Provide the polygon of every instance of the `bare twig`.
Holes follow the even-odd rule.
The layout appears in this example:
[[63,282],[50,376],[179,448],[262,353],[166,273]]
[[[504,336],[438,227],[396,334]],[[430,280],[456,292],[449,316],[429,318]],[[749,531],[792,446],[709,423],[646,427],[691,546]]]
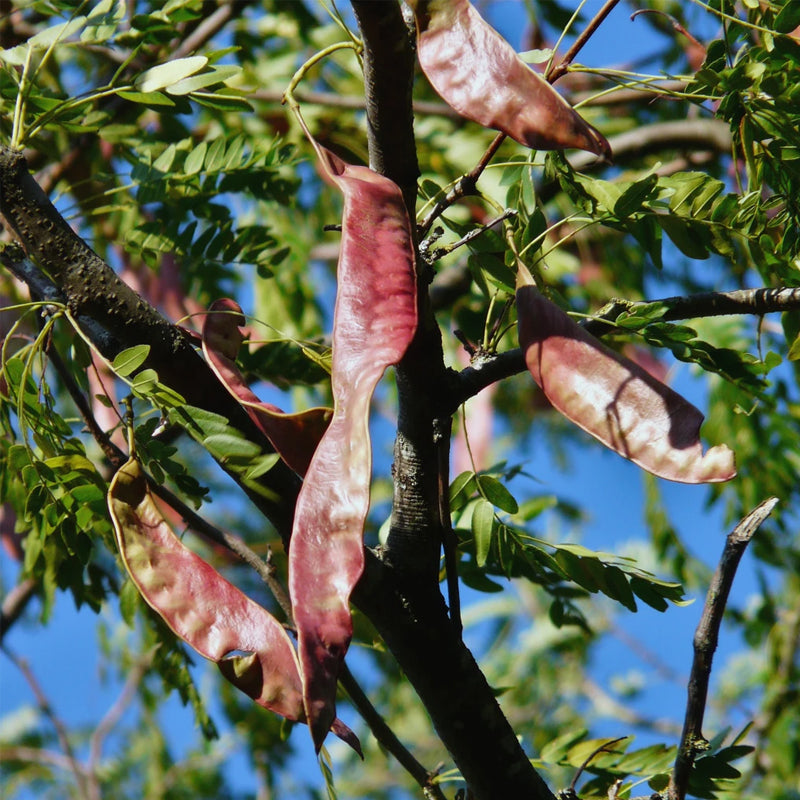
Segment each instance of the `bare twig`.
[[118,697],[98,724],[91,737],[89,747],[89,755],[86,772],[93,777],[92,786],[93,791],[89,800],[101,800],[101,795],[97,781],[97,768],[100,761],[104,741],[117,724],[135,696],[138,687],[152,661],[152,653],[146,655],[137,662],[129,673],[121,692]]
[[69,758],[57,752],[40,748],[25,746],[4,746],[0,751],[0,762],[4,761],[9,762],[15,761],[39,764],[44,766],[53,767],[69,772],[74,772],[75,766],[85,775],[83,765],[73,763]]
[[35,593],[38,585],[35,579],[29,577],[24,579],[7,593],[3,599],[0,611],[0,641],[1,643],[6,633],[20,616]]
[[343,665],[339,680],[356,709],[365,721],[380,745],[386,749],[414,779],[425,792],[427,797],[436,800],[446,800],[438,785],[433,782],[433,774],[425,769],[414,757],[400,741],[371,702],[347,666]]
[[586,44],[602,23],[618,3],[620,0],[607,0],[606,2],[587,26],[575,40],[558,65],[549,70],[545,77],[551,83],[555,82],[567,72],[569,67],[579,52]]
[[442,199],[438,201],[419,224],[420,236],[424,236],[437,218],[453,204],[464,197],[477,194],[476,183],[506,138],[506,134],[498,133],[474,168],[459,178]]
[[708,746],[702,732],[702,727],[713,657],[718,641],[719,631],[730,590],[739,562],[750,540],[778,502],[778,498],[772,497],[764,501],[745,517],[728,536],[716,571],[709,587],[703,612],[694,637],[694,657],[687,689],[687,704],[682,735],[676,760],[667,793],[668,800],[684,800],[696,754]]
[[29,666],[26,660],[15,655],[4,645],[2,649],[15,666],[19,669],[32,691],[42,713],[49,719],[55,730],[60,745],[70,770],[74,775],[78,788],[82,795],[87,796],[91,779],[77,759],[69,739],[68,731],[50,704],[39,683]]

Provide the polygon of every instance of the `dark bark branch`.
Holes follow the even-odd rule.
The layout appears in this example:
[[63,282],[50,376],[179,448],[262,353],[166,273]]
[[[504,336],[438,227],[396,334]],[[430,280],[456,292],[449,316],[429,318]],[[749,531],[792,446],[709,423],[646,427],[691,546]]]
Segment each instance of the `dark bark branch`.
[[718,641],[719,631],[730,590],[739,562],[750,540],[778,502],[778,498],[774,497],[764,501],[745,517],[728,536],[716,571],[709,587],[703,612],[694,637],[694,657],[687,689],[687,703],[683,730],[676,760],[667,793],[668,800],[684,800],[688,789],[690,775],[696,754],[703,751],[708,745],[702,734],[702,727],[713,657]]
[[[582,322],[582,327],[593,335],[600,337],[621,329],[615,327],[614,322],[622,313],[653,303],[661,303],[669,307],[660,320],[669,321],[716,316],[743,314],[761,315],[800,309],[800,288],[761,288],[724,292],[709,292],[686,296],[676,296],[659,300],[635,302],[615,299],[596,316]],[[465,401],[493,383],[526,371],[523,353],[518,347],[488,358],[483,354],[480,359],[459,373],[457,386],[451,398],[453,412]]]
[[429,772],[413,756],[400,741],[371,702],[353,675],[345,665],[340,675],[340,683],[347,693],[360,715],[365,721],[376,739],[415,780],[431,800],[446,800],[441,790],[433,781],[434,774]]
[[[440,473],[437,434],[447,430],[451,414],[441,407],[452,391],[453,374],[445,368],[439,328],[431,310],[424,267],[421,263],[419,286],[419,324],[415,339],[396,371],[400,407],[393,473],[395,487],[391,530],[381,562],[370,552],[365,573],[354,593],[354,601],[367,613],[415,689],[431,717],[435,730],[454,759],[475,800],[490,800],[517,797],[532,800],[552,800],[553,795],[528,760],[483,675],[451,621],[438,584],[439,552],[444,533],[439,516]],[[366,99],[370,125],[370,164],[401,185],[412,220],[416,193],[416,153],[410,95],[413,66],[409,37],[398,4],[352,0],[364,42]]]
[[502,713],[482,672],[449,619],[444,601],[437,585],[411,584],[400,574],[379,561],[368,551],[368,567],[354,594],[355,603],[363,608],[369,607],[370,618],[395,656],[429,714],[439,737],[454,759],[475,800],[507,800],[512,797],[529,800],[555,800],[553,795],[523,752],[512,728]]
[[[403,192],[410,219],[414,219],[417,180],[419,172],[413,129],[412,96],[414,63],[415,56],[409,32],[398,3],[376,3],[372,0],[353,0],[352,5],[364,42],[364,77],[367,88],[366,99],[368,139],[371,169],[394,180]],[[371,47],[369,43],[379,43],[382,47]]]
[[[2,262],[47,299],[60,298],[76,318],[86,334],[107,358],[112,358],[123,349],[138,344],[150,345],[149,357],[142,367],[155,369],[162,383],[180,394],[187,403],[221,415],[250,440],[271,451],[271,446],[240,405],[228,392],[194,348],[182,330],[167,320],[120,279],[109,266],[74,233],[31,176],[21,153],[0,146],[0,211],[29,254],[47,274],[4,254],[0,255]],[[260,480],[271,493],[271,499],[249,490],[248,495],[277,528],[290,531],[295,501],[300,484],[299,478],[281,461]]]

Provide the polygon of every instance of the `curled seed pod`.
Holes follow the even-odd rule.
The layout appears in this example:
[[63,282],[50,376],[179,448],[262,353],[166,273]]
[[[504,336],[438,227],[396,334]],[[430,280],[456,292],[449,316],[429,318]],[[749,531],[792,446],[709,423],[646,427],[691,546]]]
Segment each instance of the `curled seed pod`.
[[220,299],[212,304],[204,322],[202,336],[202,348],[207,361],[219,379],[231,394],[239,400],[253,421],[268,438],[277,452],[289,467],[302,476],[306,473],[314,452],[330,422],[332,411],[326,408],[315,408],[292,414],[286,413],[276,406],[261,401],[248,385],[235,363],[235,359],[243,339],[239,326],[243,325],[245,320],[239,305],[231,299]]
[[333,322],[331,375],[335,414],[309,465],[297,503],[289,557],[290,592],[297,631],[305,707],[315,745],[319,749],[334,717],[337,676],[353,632],[348,599],[364,568],[363,531],[369,505],[371,474],[371,449],[368,422],[371,396],[386,367],[400,361],[413,337],[417,324],[416,279],[411,229],[400,189],[390,180],[363,166],[350,166],[312,140],[327,179],[339,187],[344,196],[341,248],[337,271],[337,295]]
[[[294,721],[305,721],[301,682],[295,650],[283,626],[264,609],[231,584],[209,564],[181,543],[162,517],[147,487],[147,481],[138,461],[133,456],[118,471],[109,485],[108,503],[119,551],[129,575],[144,599],[162,618],[175,634],[205,658],[217,663],[223,675],[258,704]],[[333,731],[360,752],[357,738],[340,720],[330,720]]]

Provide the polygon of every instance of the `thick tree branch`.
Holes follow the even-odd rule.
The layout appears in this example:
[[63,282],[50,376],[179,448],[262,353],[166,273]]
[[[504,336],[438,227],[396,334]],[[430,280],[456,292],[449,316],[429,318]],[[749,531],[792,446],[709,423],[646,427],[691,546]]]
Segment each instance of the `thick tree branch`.
[[764,501],[742,520],[728,536],[716,571],[709,587],[703,612],[694,637],[694,657],[687,689],[687,704],[683,730],[676,760],[667,793],[668,800],[684,800],[688,789],[690,775],[697,753],[702,752],[708,744],[701,733],[714,652],[717,646],[720,628],[731,586],[740,560],[750,540],[778,502],[778,498],[773,497]]
[[[419,287],[419,327],[414,341],[396,371],[400,407],[393,473],[395,489],[391,527],[382,562],[370,553],[366,572],[354,593],[354,601],[368,614],[422,700],[439,735],[458,766],[474,799],[487,800],[521,797],[531,800],[552,800],[553,795],[528,760],[483,675],[448,616],[438,583],[439,553],[443,535],[439,509],[440,485],[441,432],[448,430],[450,413],[442,411],[442,400],[452,392],[452,375],[444,366],[440,332],[430,307],[425,269],[421,263]],[[413,134],[410,89],[413,72],[409,36],[397,3],[353,1],[364,44],[366,98],[370,125],[370,164],[402,186],[412,220],[416,193],[416,148]]]
[[[47,299],[54,299],[51,286],[103,355],[110,359],[125,348],[140,344],[150,345],[150,352],[142,368],[152,368],[158,373],[160,381],[181,395],[187,403],[221,415],[250,440],[269,450],[271,446],[243,408],[228,392],[194,348],[182,330],[167,320],[120,279],[109,266],[74,233],[31,176],[21,153],[0,145],[0,211],[29,254],[48,275],[29,269],[31,265],[0,253],[1,261]],[[281,462],[260,479],[270,493],[270,498],[249,490],[248,495],[277,528],[290,531],[295,501],[300,484],[299,478]]]

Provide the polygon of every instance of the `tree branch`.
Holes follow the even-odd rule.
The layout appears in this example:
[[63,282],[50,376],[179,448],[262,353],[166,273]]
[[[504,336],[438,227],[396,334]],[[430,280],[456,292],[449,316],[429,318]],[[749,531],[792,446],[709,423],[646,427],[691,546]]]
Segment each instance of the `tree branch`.
[[606,2],[575,40],[559,64],[548,71],[545,77],[550,83],[554,83],[567,72],[569,67],[577,55],[618,3],[620,0],[606,0]]
[[778,502],[778,498],[773,497],[764,501],[742,520],[728,536],[716,571],[709,587],[703,612],[694,637],[694,657],[687,689],[687,703],[683,729],[676,759],[667,794],[668,800],[684,800],[696,754],[708,746],[702,734],[702,726],[713,657],[717,646],[720,628],[731,586],[740,560],[750,540]]
[[[443,534],[439,513],[439,460],[443,454],[435,435],[447,430],[451,413],[442,409],[442,399],[451,394],[454,375],[444,367],[440,330],[431,311],[424,269],[420,269],[418,330],[414,340],[397,369],[399,415],[393,467],[394,491],[392,522],[386,547],[379,557],[368,551],[367,568],[352,597],[375,625],[424,704],[441,739],[451,754],[475,800],[518,797],[533,800],[552,800],[553,796],[526,756],[483,675],[449,617],[438,583],[439,555]],[[353,0],[364,44],[366,108],[383,110],[379,125],[370,118],[370,164],[400,184],[408,201],[409,217],[413,219],[417,176],[408,169],[412,153],[416,164],[410,95],[413,72],[409,36],[398,4]]]
[[0,609],[0,644],[7,632],[21,615],[36,592],[38,585],[34,578],[26,578],[8,591],[3,600]]
[[[105,357],[111,359],[125,348],[140,344],[150,345],[149,355],[142,368],[153,368],[163,383],[181,395],[187,403],[221,415],[250,440],[271,451],[271,445],[243,408],[220,382],[180,328],[172,324],[122,281],[107,264],[76,235],[32,178],[21,153],[0,145],[0,211],[29,254],[48,275],[43,274],[30,260],[20,261],[0,252],[0,261],[47,299],[63,302],[76,318],[86,334]],[[253,502],[279,530],[290,530],[300,479],[282,461],[258,480],[269,492],[269,497],[242,487]]]
[[424,768],[405,747],[375,708],[349,669],[344,664],[339,680],[359,714],[364,720],[380,745],[388,751],[415,780],[431,800],[446,800],[441,790],[432,780],[433,775]]
[[[620,330],[613,323],[624,312],[629,312],[652,303],[659,303],[668,306],[660,320],[669,321],[727,315],[746,314],[760,315],[800,309],[800,288],[789,288],[785,287],[738,290],[727,292],[708,292],[685,296],[677,296],[651,301],[637,301],[613,300],[596,316],[585,320],[580,323],[588,332],[598,337]],[[523,354],[519,348],[515,348],[493,356],[481,355],[479,359],[459,373],[457,386],[450,400],[453,410],[491,384],[527,370]]]

